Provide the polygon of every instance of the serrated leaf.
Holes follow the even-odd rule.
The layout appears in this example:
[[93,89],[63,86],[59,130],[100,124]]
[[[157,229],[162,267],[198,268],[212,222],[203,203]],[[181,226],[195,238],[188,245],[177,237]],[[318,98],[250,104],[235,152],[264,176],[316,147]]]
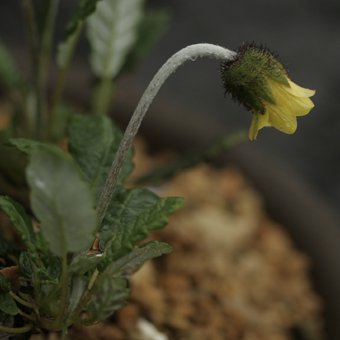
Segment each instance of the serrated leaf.
[[90,57],[92,69],[95,75],[101,78],[113,78],[119,71],[124,62],[126,56],[137,37],[137,30],[142,14],[142,5],[145,0],[102,0],[98,5],[95,12],[87,19],[87,33],[91,47],[91,55]]
[[30,198],[33,211],[41,224],[41,231],[44,237],[48,242],[52,252],[59,256],[65,255],[66,252],[77,252],[88,248],[93,240],[96,224],[96,215],[93,205],[92,195],[87,185],[81,178],[80,174],[76,165],[70,157],[64,152],[56,147],[47,145],[35,147],[30,153],[30,162],[26,172],[27,180],[31,190]]
[[100,0],[80,0],[77,8],[73,15],[69,21],[66,27],[65,37],[63,41],[58,45],[57,60],[58,65],[61,69],[68,63],[71,57],[80,33],[84,23],[85,19],[95,11],[97,4]]
[[137,247],[130,252],[128,254],[117,260],[109,267],[109,271],[114,274],[131,274],[137,270],[147,261],[160,256],[171,252],[172,248],[169,244],[162,242],[152,241],[140,247]]
[[103,250],[107,243],[109,248],[104,251],[110,252],[112,260],[116,259],[124,255],[134,247],[135,243],[144,239],[153,231],[164,227],[168,222],[168,216],[183,205],[183,199],[175,197],[161,198],[156,195],[149,190],[137,188],[126,191],[117,192],[111,203],[104,218],[103,225],[100,231],[100,244]]
[[10,315],[14,315],[18,314],[18,308],[15,302],[11,296],[8,292],[0,292],[0,311]]
[[1,40],[0,42],[0,81],[1,85],[7,89],[10,89],[22,84],[22,80],[19,73],[17,68],[13,61],[14,60],[12,56],[10,54],[8,50],[2,42]]
[[61,267],[60,263],[59,258],[50,255],[46,257],[41,261],[37,264],[37,258],[32,253],[26,252],[22,252],[19,258],[19,262],[20,272],[25,276],[30,279],[34,278],[38,278],[45,283],[55,284],[59,281],[60,277]]
[[[114,126],[110,120],[104,116],[95,116],[73,115],[68,126],[69,148],[71,153],[81,169],[85,179],[90,185],[94,193],[97,199],[103,187],[107,176],[121,140],[122,134],[118,128]],[[131,172],[133,168],[132,159],[132,151],[123,166],[119,179],[120,185]]]
[[26,247],[32,251],[36,251],[35,239],[35,235],[32,224],[30,219],[27,215],[23,207],[18,203],[14,201],[10,198],[5,196],[0,196],[0,208],[9,218],[14,228],[19,234],[22,240]]
[[91,316],[97,320],[103,320],[109,316],[115,311],[119,309],[126,304],[130,291],[128,288],[128,282],[126,278],[120,277],[115,277],[110,274],[105,272],[98,278],[94,287],[92,291],[91,301],[88,306],[87,310]]
[[133,69],[138,62],[143,58],[152,47],[156,43],[167,28],[169,22],[170,14],[168,10],[164,9],[157,10],[151,10],[145,11],[143,16],[138,27],[137,36],[136,40],[134,44],[129,52],[126,56],[124,63],[119,73],[127,72]]

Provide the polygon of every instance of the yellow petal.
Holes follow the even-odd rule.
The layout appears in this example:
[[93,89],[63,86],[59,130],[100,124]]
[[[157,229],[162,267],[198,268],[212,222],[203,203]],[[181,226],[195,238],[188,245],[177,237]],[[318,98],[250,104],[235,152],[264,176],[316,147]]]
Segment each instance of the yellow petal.
[[315,90],[313,90],[301,87],[295,83],[293,82],[288,78],[288,82],[290,86],[291,87],[287,87],[287,91],[297,97],[310,97],[314,95],[315,94]]
[[263,114],[253,113],[252,118],[251,126],[250,127],[248,136],[251,141],[255,140],[257,136],[259,130],[263,128],[263,127],[270,126],[269,119],[268,121],[269,115],[268,117],[268,112],[266,112]]
[[[306,96],[297,96],[294,94],[292,94],[292,89],[287,86],[273,81],[269,81],[268,83],[271,89],[273,97],[275,101],[278,110],[283,111],[290,115],[295,116],[302,116],[308,114],[314,106],[313,102]],[[290,83],[299,88],[303,90],[308,90],[302,88],[298,86],[292,82]]]
[[278,104],[280,105],[277,105],[278,109],[283,110],[288,114],[295,116],[302,116],[308,114],[314,106],[313,102],[308,98],[296,97],[290,96],[283,102],[279,102]]
[[303,116],[309,113],[314,106],[314,103],[308,98],[295,98],[293,99],[292,99],[289,106],[292,110],[294,112],[295,116]]
[[270,104],[265,106],[268,112],[270,125],[275,128],[282,132],[289,134],[292,134],[296,131],[297,127],[297,120],[295,116],[293,115],[288,111],[287,111],[283,108],[279,108],[274,105]]

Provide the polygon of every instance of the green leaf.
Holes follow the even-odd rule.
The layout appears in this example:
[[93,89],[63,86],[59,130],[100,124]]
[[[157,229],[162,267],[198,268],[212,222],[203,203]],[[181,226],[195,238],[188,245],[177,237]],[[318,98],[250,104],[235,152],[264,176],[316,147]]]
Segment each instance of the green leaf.
[[10,54],[8,50],[5,46],[1,40],[0,43],[0,84],[6,89],[11,89],[16,87],[20,85],[22,85],[22,80],[19,73],[17,68],[13,61],[14,61],[13,57]]
[[31,190],[30,198],[33,211],[40,222],[43,235],[48,242],[52,252],[59,256],[65,255],[66,252],[77,252],[85,249],[90,246],[93,239],[96,226],[96,215],[93,205],[91,192],[86,184],[82,179],[76,165],[68,155],[57,147],[46,145],[41,146],[36,146],[30,153],[31,156],[29,165],[26,171],[27,180]]
[[19,258],[19,262],[20,272],[26,277],[33,280],[35,278],[47,283],[55,284],[59,282],[61,270],[61,266],[59,258],[50,254],[43,258],[42,261],[37,262],[37,257],[33,254],[29,252],[22,252]]
[[9,280],[0,272],[0,292],[9,292],[11,289],[11,285]]
[[156,10],[149,10],[145,12],[140,22],[138,29],[136,41],[127,55],[124,63],[121,69],[120,73],[131,71],[135,66],[147,53],[159,39],[160,37],[166,30],[168,26],[170,15],[169,11],[165,9],[160,9]]
[[97,3],[101,0],[81,0],[79,1],[78,2],[78,7],[69,21],[66,28],[66,36],[72,35],[77,29],[78,25],[82,22],[96,10]]
[[100,78],[112,78],[117,75],[124,61],[127,54],[135,42],[137,37],[137,33],[138,25],[142,16],[142,7],[144,0],[102,0],[98,5],[95,12],[87,19],[87,33],[91,47],[91,66],[94,74]]
[[91,272],[95,270],[97,266],[101,259],[101,256],[89,256],[86,251],[74,257],[69,267],[69,271],[71,274],[73,273],[77,275],[83,275],[89,272]]
[[149,190],[137,188],[126,191],[121,191],[116,194],[109,207],[103,222],[103,226],[100,231],[100,237],[101,247],[106,249],[106,244],[110,248],[105,250],[110,252],[112,260],[116,259],[124,255],[134,247],[135,243],[144,239],[153,231],[164,227],[168,222],[168,216],[183,205],[183,199],[174,197],[160,198]]
[[82,29],[85,19],[95,11],[97,4],[100,0],[80,0],[77,8],[73,15],[69,21],[66,27],[65,37],[63,41],[58,45],[57,60],[58,66],[61,68],[65,67],[69,62],[72,55]]
[[[86,181],[90,184],[91,188],[94,193],[97,199],[102,189],[121,140],[122,134],[118,128],[114,126],[108,118],[104,116],[96,116],[74,115],[71,119],[68,127],[69,145],[69,150],[80,167]],[[125,163],[120,174],[119,183],[121,184],[124,180],[131,172],[133,168],[132,159],[132,152],[131,152]]]
[[87,310],[94,319],[99,320],[103,320],[109,316],[115,311],[119,309],[126,304],[130,291],[128,288],[128,282],[126,278],[120,277],[115,277],[110,274],[105,272],[98,278],[94,287],[92,291],[91,301],[88,306]]
[[0,311],[10,315],[14,315],[18,314],[18,308],[15,302],[11,296],[8,292],[0,292]]
[[38,141],[24,138],[13,138],[9,139],[9,144],[15,146],[17,149],[26,154],[29,154],[32,150],[33,149],[38,146],[44,145],[43,143]]
[[32,224],[30,219],[27,215],[23,207],[18,203],[17,203],[10,198],[5,196],[0,196],[0,207],[3,212],[8,216],[12,224],[15,229],[19,234],[22,240],[26,247],[32,251],[36,251],[35,239],[35,235]]
[[69,297],[68,314],[71,315],[77,307],[83,296],[83,295],[87,288],[88,282],[88,278],[83,276],[73,275],[72,280],[70,296]]
[[82,25],[80,24],[79,24],[75,32],[67,37],[65,40],[60,43],[59,44],[57,48],[57,54],[56,59],[58,67],[62,69],[66,68],[67,66],[70,62],[72,58],[79,37],[81,32]]
[[172,248],[169,244],[162,242],[152,241],[140,247],[137,247],[130,252],[128,254],[117,260],[110,266],[108,270],[114,274],[131,274],[137,270],[147,261],[160,256],[171,252]]

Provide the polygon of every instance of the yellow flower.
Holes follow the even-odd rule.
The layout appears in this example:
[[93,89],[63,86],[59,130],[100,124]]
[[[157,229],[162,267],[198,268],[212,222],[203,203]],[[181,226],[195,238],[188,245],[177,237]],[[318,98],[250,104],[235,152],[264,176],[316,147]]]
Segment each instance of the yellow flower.
[[283,66],[269,50],[250,44],[240,48],[235,59],[222,64],[222,77],[226,91],[247,108],[253,115],[252,121],[249,132],[249,136],[250,140],[255,140],[260,129],[271,126],[284,133],[291,134],[295,132],[297,127],[297,117],[308,114],[314,106],[313,102],[308,98],[315,94],[315,91],[300,87],[289,79],[287,72]]
[[273,127],[284,133],[293,134],[297,128],[297,118],[295,117],[307,115],[314,106],[313,102],[308,98],[315,94],[315,90],[306,89],[299,86],[287,78],[289,84],[287,85],[268,79],[267,82],[272,94],[273,99],[275,103],[263,101],[265,109],[264,113],[257,112],[253,112],[252,122],[249,131],[249,140],[255,140],[259,130],[265,127]]

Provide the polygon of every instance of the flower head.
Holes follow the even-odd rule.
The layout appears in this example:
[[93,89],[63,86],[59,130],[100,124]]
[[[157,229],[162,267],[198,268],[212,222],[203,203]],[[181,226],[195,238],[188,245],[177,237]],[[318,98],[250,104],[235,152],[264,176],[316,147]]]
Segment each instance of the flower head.
[[249,131],[249,136],[250,140],[255,140],[259,130],[265,127],[273,127],[284,133],[291,134],[295,132],[297,127],[297,117],[308,114],[314,106],[313,102],[308,98],[315,94],[315,91],[303,88],[291,81],[283,65],[277,60],[273,54],[266,49],[252,45],[246,45],[239,49],[237,56],[234,60],[222,64],[222,77],[226,91],[252,112],[253,116],[251,125]]

